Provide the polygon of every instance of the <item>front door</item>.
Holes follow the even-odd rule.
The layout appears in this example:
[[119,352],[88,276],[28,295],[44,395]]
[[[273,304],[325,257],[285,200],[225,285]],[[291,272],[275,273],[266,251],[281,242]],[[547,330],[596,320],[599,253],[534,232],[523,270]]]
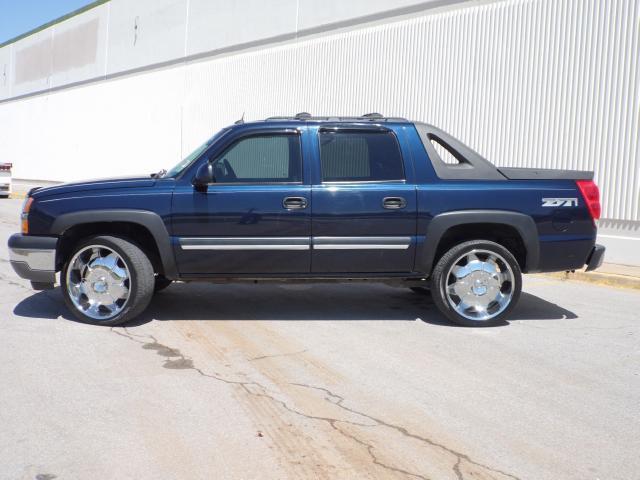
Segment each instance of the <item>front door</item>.
[[297,274],[310,272],[311,190],[304,180],[300,129],[263,128],[256,131],[249,131],[226,140],[226,144],[205,155],[204,161],[211,161],[216,181],[204,192],[196,191],[187,177],[175,188],[172,211],[173,242],[179,270],[182,275],[205,275]]
[[316,163],[321,169],[316,174],[312,192],[313,210],[312,228],[313,232],[312,273],[379,273],[383,274],[408,273],[413,270],[416,238],[417,202],[410,160],[402,153],[401,142],[397,135],[403,133],[401,129],[397,132],[381,126],[363,127],[353,128],[327,127],[317,129],[315,151],[319,159]]

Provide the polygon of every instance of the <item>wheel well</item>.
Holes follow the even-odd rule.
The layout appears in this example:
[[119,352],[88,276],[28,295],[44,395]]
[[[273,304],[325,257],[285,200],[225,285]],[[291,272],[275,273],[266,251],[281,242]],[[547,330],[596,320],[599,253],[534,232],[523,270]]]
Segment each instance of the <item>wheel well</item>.
[[75,225],[66,230],[61,236],[58,243],[58,249],[56,261],[56,269],[59,270],[71,254],[75,245],[85,238],[97,235],[107,235],[123,237],[139,246],[147,255],[153,266],[155,272],[160,274],[164,273],[163,267],[158,247],[154,238],[150,231],[142,225],[130,222],[98,222]]
[[501,245],[511,252],[516,259],[521,269],[525,271],[527,251],[523,240],[520,234],[514,227],[504,224],[474,223],[453,226],[447,230],[441,238],[436,251],[435,262],[437,262],[444,253],[454,246],[465,241],[482,239],[492,241]]

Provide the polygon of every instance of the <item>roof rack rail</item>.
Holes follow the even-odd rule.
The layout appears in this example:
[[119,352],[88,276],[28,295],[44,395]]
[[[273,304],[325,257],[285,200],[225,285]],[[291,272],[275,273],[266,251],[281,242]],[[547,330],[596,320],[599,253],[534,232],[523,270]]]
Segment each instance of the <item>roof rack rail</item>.
[[315,121],[338,122],[360,122],[364,121],[373,122],[377,121],[392,122],[408,122],[407,118],[397,117],[386,117],[378,113],[370,113],[360,116],[313,116],[306,112],[301,112],[293,116],[274,116],[266,118],[265,121],[289,121],[293,120],[302,121]]

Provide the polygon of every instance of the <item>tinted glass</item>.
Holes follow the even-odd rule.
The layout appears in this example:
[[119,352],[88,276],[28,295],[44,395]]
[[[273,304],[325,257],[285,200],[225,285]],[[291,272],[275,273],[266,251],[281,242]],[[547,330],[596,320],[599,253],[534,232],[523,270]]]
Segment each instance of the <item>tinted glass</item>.
[[322,174],[323,181],[383,181],[404,180],[404,175],[402,159],[398,144],[394,135],[389,132],[338,132],[326,131],[320,133],[320,147]]
[[214,161],[213,165],[215,178],[217,183],[262,183],[301,182],[301,162],[300,143],[298,135],[288,135],[278,134],[247,137],[236,142]]

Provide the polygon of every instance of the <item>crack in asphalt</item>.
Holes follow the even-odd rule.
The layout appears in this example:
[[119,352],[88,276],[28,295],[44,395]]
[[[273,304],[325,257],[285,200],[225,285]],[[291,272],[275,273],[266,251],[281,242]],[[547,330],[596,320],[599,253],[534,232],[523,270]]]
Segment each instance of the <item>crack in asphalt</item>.
[[[194,364],[192,359],[186,356],[179,350],[159,343],[153,335],[140,335],[129,332],[125,326],[122,333],[111,326],[110,331],[129,340],[137,343],[147,350],[155,350],[158,355],[165,357],[163,367],[170,369],[184,369],[196,371],[199,375],[231,385],[236,385],[243,389],[248,395],[265,398],[279,405],[286,410],[305,419],[321,421],[326,423],[338,433],[364,447],[374,464],[389,471],[402,474],[409,477],[430,480],[426,476],[396,467],[383,462],[376,454],[374,445],[341,428],[340,424],[366,428],[383,427],[390,429],[406,437],[438,449],[453,456],[456,460],[453,468],[453,472],[458,480],[464,480],[465,476],[462,470],[463,463],[485,470],[490,474],[495,474],[516,480],[521,480],[517,476],[486,465],[472,459],[467,455],[428,438],[411,432],[405,427],[394,424],[344,405],[345,398],[332,392],[326,388],[302,383],[288,382],[291,386],[319,391],[327,395],[324,400],[353,415],[367,420],[367,422],[361,422],[306,413],[292,407],[286,402],[273,395],[267,387],[255,381],[241,380],[226,378],[217,372],[209,373],[205,372]],[[257,357],[251,360],[300,354],[301,352],[297,352]]]
[[347,411],[365,417],[378,425],[386,427],[396,431],[406,437],[411,438],[442,450],[456,457],[456,463],[454,466],[454,472],[459,480],[464,478],[460,469],[460,464],[464,461],[471,465],[488,470],[501,475],[518,480],[518,477],[475,461],[471,459],[468,455],[458,452],[444,445],[422,436],[410,432],[404,427],[387,422],[381,419],[365,413],[350,408],[343,405],[344,397],[338,395],[325,388],[305,384],[295,383],[289,383],[292,385],[321,391],[332,397],[335,401],[325,397],[326,400]]

